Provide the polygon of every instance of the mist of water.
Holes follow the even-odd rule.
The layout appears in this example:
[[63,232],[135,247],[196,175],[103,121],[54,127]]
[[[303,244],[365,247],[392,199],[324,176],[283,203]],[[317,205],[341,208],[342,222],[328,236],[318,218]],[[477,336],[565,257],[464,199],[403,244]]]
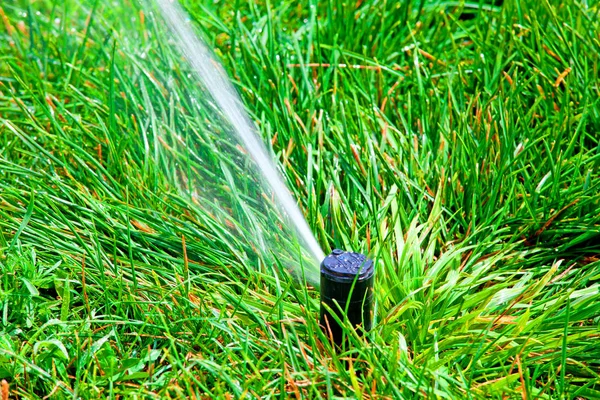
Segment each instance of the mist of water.
[[189,26],[189,20],[179,5],[175,1],[167,0],[156,0],[167,23],[175,35],[180,50],[184,55],[206,87],[234,129],[235,134],[240,138],[249,154],[256,164],[263,176],[265,184],[276,197],[280,210],[295,227],[299,236],[317,261],[323,259],[324,255],[304,217],[277,170],[273,161],[255,132],[238,96],[222,69],[218,65],[206,46]]
[[[134,86],[141,91],[149,121],[142,128],[147,145],[147,150],[177,183],[182,191],[191,194],[196,204],[229,232],[229,238],[241,244],[250,258],[258,257],[259,263],[273,264],[276,260],[296,276],[305,278],[311,284],[318,285],[319,273],[318,266],[324,255],[296,202],[286,186],[268,150],[255,131],[238,95],[223,70],[197,32],[186,13],[177,2],[169,0],[141,0],[142,9],[146,10],[146,24],[154,26],[145,30],[144,35],[124,33],[124,39],[130,52],[142,55],[134,60]],[[161,155],[162,149],[168,149],[173,157]]]

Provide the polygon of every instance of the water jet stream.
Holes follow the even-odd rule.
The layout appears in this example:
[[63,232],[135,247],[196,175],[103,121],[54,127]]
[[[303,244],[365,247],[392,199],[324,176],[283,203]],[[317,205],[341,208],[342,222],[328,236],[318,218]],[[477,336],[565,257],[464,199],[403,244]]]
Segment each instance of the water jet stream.
[[[240,204],[227,205],[221,209],[241,208],[246,219],[244,223],[252,225],[252,245],[264,259],[270,253],[280,260],[284,266],[299,276],[304,276],[308,282],[314,285],[319,285],[319,271],[318,266],[324,255],[319,245],[298,206],[286,186],[266,148],[253,128],[252,123],[244,110],[241,100],[226,75],[205,44],[196,33],[186,13],[176,1],[166,0],[147,0],[153,10],[159,10],[160,21],[156,24],[169,33],[165,37],[169,45],[175,46],[188,64],[193,77],[201,83],[204,98],[207,92],[214,101],[212,105],[229,127],[227,134],[233,133],[239,142],[238,148],[243,147],[242,153],[249,155],[252,161],[251,165],[234,150],[227,150],[237,154],[231,157],[240,160],[237,165],[243,164],[247,166],[249,174],[256,173],[260,176],[254,178],[255,182],[262,186],[261,201],[263,210],[257,213],[254,207],[248,206],[243,188],[239,182],[239,178],[228,164],[230,160],[220,160],[219,165],[207,166],[207,170],[221,169],[221,183],[226,181],[232,196]],[[212,202],[207,194],[211,189],[194,191],[197,203]],[[280,234],[297,236],[295,238],[273,239],[273,228],[281,230]],[[233,149],[234,143],[216,145],[210,141],[208,151],[217,151],[218,145],[222,149],[229,146]],[[298,242],[299,249],[288,248],[284,250],[282,241]],[[162,128],[163,131],[170,131],[181,142],[185,142],[174,129]],[[207,99],[194,98],[194,93],[189,91],[193,103],[206,102]],[[201,163],[205,162],[200,155],[191,155]],[[206,184],[210,177],[195,177]],[[291,253],[280,258],[281,251]],[[189,152],[193,151],[192,147],[185,145]],[[186,177],[184,186],[190,185]],[[256,197],[251,202],[256,203]]]

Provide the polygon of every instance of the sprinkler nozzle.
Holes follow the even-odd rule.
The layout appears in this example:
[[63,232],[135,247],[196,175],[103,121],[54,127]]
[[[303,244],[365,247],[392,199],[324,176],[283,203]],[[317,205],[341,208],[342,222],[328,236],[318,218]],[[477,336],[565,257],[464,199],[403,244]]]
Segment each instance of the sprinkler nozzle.
[[333,312],[340,321],[344,321],[344,314],[353,327],[362,326],[365,332],[371,330],[373,313],[372,309],[373,297],[374,267],[373,261],[362,254],[335,249],[322,261],[320,270],[321,294],[320,321],[321,327],[327,335],[331,335],[336,344],[341,345],[343,334],[343,329],[332,316]]

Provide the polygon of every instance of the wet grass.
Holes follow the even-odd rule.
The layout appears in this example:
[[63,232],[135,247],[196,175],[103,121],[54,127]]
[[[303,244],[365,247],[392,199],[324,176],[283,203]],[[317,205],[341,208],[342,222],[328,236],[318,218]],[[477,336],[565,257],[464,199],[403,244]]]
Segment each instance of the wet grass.
[[[335,350],[318,328],[318,292],[291,279],[283,264],[267,264],[251,255],[252,231],[240,225],[237,235],[224,227],[222,218],[176,188],[175,163],[187,155],[174,141],[161,145],[148,115],[203,141],[206,124],[192,117],[169,120],[169,104],[190,108],[182,99],[160,89],[166,78],[149,74],[175,61],[166,57],[144,57],[145,47],[132,54],[119,54],[125,36],[109,28],[115,7],[103,2],[48,1],[2,3],[0,18],[0,378],[8,382],[11,395],[29,398],[105,397],[170,398],[342,397],[383,398],[600,398],[600,212],[600,92],[599,87],[600,9],[585,2],[507,1],[502,6],[457,2],[254,2],[184,2],[231,74],[265,143],[269,143],[293,192],[324,250],[337,247],[367,252],[377,261],[377,326],[363,339],[349,331],[351,347]],[[146,16],[134,12],[124,24],[143,39],[150,30]],[[208,151],[201,156],[214,161],[220,157]],[[186,163],[195,172],[203,165]]]

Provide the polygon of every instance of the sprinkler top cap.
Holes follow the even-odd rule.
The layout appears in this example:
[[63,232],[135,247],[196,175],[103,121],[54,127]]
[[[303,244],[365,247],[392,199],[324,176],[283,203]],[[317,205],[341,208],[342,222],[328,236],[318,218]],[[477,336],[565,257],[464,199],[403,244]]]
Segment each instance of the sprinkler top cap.
[[335,249],[321,262],[321,273],[327,275],[332,278],[337,277],[338,279],[352,281],[356,278],[359,281],[363,281],[372,277],[374,273],[374,265],[372,260],[368,259],[365,255],[359,253],[347,252],[339,249]]

